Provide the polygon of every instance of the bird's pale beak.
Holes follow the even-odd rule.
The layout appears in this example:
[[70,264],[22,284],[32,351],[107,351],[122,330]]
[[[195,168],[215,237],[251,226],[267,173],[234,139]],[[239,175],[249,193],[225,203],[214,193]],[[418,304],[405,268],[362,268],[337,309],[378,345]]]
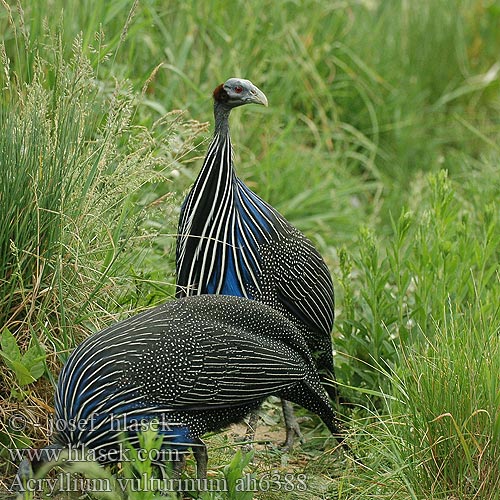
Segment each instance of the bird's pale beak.
[[254,85],[250,92],[252,97],[251,98],[250,102],[263,105],[267,107],[268,106],[268,102],[267,98],[263,92],[258,88]]

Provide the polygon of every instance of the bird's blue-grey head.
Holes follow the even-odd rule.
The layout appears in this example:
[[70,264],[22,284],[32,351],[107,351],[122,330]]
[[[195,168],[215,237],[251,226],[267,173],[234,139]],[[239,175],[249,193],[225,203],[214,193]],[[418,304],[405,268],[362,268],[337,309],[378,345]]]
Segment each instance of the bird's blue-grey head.
[[268,105],[268,101],[264,93],[251,82],[247,80],[239,78],[230,78],[225,83],[218,86],[213,93],[214,101],[229,109],[251,103],[260,104],[266,106]]

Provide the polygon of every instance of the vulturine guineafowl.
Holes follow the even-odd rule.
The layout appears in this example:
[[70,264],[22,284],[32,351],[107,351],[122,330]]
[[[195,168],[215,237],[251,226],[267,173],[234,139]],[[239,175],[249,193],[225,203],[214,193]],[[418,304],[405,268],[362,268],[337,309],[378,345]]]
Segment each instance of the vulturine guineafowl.
[[[201,436],[208,431],[218,430],[242,419],[271,395],[286,398],[319,415],[331,432],[341,440],[340,426],[320,381],[309,350],[299,330],[280,313],[265,305],[240,297],[205,295],[175,300],[120,322],[92,335],[73,351],[60,373],[55,396],[56,423],[55,447],[88,450],[102,462],[120,460],[118,451],[125,436],[133,446],[138,446],[138,431],[145,422],[156,420],[156,426],[164,438],[164,448],[184,455],[191,447],[196,457],[199,478],[206,477],[207,455]],[[20,467],[20,475],[26,477],[29,463],[26,459]]]
[[[177,274],[177,297],[205,294],[220,294],[246,297],[267,304],[286,315],[303,333],[310,348],[315,354],[315,361],[330,397],[335,398],[337,393],[332,385],[334,373],[331,334],[334,318],[334,292],[330,273],[323,259],[310,241],[271,206],[248,188],[236,175],[233,163],[233,154],[229,129],[229,114],[233,108],[249,103],[268,105],[266,95],[248,80],[232,78],[216,88],[213,94],[214,101],[215,132],[199,175],[182,206],[179,223],[176,254]],[[286,448],[292,446],[294,431],[300,434],[290,406],[285,401],[283,407],[287,429]]]

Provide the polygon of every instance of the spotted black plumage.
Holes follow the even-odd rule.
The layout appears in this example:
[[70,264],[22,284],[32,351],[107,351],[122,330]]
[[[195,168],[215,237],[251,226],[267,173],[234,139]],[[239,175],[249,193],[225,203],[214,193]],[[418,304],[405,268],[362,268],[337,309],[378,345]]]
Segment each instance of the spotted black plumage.
[[[61,371],[56,391],[55,406],[58,432],[55,439],[59,446],[92,449],[105,461],[122,440],[123,424],[114,429],[115,422],[133,423],[158,419],[160,431],[165,437],[165,444],[183,452],[188,448],[205,449],[200,437],[206,432],[217,430],[242,419],[271,395],[286,398],[319,415],[331,431],[337,436],[340,427],[320,381],[309,351],[299,330],[281,314],[269,307],[251,300],[238,297],[206,295],[179,299],[127,319],[89,337],[71,355]],[[204,476],[206,469],[206,456],[198,452],[199,475]],[[137,444],[136,428],[127,434],[132,444]],[[89,422],[86,426],[63,425],[72,422]]]

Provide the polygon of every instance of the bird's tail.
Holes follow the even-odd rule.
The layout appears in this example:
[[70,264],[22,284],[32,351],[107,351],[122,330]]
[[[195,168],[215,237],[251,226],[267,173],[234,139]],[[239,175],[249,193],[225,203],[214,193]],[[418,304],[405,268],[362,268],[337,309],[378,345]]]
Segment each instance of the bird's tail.
[[319,372],[321,382],[330,399],[338,404],[340,398],[337,386],[335,375],[330,369],[324,369]]

